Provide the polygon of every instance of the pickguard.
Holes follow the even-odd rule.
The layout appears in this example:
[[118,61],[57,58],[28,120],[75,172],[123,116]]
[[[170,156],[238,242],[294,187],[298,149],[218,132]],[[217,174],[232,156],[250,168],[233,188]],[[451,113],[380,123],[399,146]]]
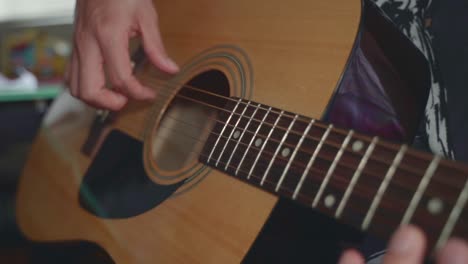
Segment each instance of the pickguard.
[[136,216],[145,212],[157,206],[173,194],[186,181],[181,181],[177,183],[169,185],[160,185],[153,182],[147,175],[145,171],[142,157],[143,143],[117,130],[113,130],[107,137],[88,170],[81,185],[79,195],[79,200],[82,207],[92,214],[102,218],[114,219],[117,218],[128,218]]

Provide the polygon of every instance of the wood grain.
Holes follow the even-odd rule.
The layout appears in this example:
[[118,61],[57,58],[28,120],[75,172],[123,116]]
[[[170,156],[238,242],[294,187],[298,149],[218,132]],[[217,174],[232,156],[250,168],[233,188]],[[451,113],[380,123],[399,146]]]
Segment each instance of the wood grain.
[[[78,205],[78,191],[83,175],[92,160],[78,151],[86,139],[93,117],[92,111],[85,107],[78,107],[75,112],[64,114],[63,109],[55,108],[48,114],[59,116],[54,122],[46,123],[37,138],[20,181],[17,206],[17,219],[23,233],[32,240],[45,242],[50,241],[85,240],[95,242],[105,248],[117,263],[238,263],[245,255],[268,216],[276,201],[275,197],[217,172],[213,172],[193,190],[168,201],[148,212],[136,217],[120,220],[102,220],[87,213]],[[320,117],[341,76],[355,39],[360,19],[360,1],[321,1],[299,0],[286,2],[277,0],[263,1],[242,0],[238,1],[216,0],[162,0],[155,3],[159,13],[162,33],[169,54],[182,66],[199,53],[213,46],[224,44],[234,45],[244,50],[250,58],[254,74],[253,100],[313,117]],[[131,102],[123,111],[117,114],[117,121],[112,125],[141,140],[152,103]]]

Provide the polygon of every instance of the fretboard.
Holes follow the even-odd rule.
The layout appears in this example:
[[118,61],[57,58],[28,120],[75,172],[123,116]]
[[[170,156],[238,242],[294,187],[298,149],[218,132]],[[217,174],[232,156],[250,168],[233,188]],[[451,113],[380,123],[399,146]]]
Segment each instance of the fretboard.
[[411,149],[404,145],[400,146],[386,142],[377,137],[368,137],[350,130],[340,129],[313,119],[250,101],[233,98],[219,113],[217,120],[200,156],[200,161],[210,166],[276,195],[294,200],[362,230],[370,232],[383,238],[388,238],[399,225],[413,223],[425,230],[431,247],[442,244],[450,236],[468,237],[468,226],[464,222],[468,217],[468,212],[465,208],[468,198],[468,170],[466,166]]

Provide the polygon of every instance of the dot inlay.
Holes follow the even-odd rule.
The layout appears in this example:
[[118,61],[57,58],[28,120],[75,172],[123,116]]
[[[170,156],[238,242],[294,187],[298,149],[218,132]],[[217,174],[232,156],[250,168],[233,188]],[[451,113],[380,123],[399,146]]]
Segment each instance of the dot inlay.
[[288,157],[290,154],[291,150],[288,148],[284,148],[281,153],[282,156],[284,157]]
[[255,142],[255,146],[258,147],[260,147],[262,145],[263,141],[261,138],[258,138]]
[[326,207],[328,208],[332,208],[334,205],[336,201],[335,197],[331,194],[326,196],[324,202]]
[[240,131],[235,131],[233,135],[234,139],[238,139],[240,137],[241,133]]
[[430,213],[434,215],[441,213],[443,209],[443,203],[441,199],[439,198],[433,198],[431,199],[430,199],[427,205],[427,208]]
[[352,150],[355,152],[357,152],[361,151],[364,147],[364,143],[362,141],[358,140],[354,142],[352,146]]

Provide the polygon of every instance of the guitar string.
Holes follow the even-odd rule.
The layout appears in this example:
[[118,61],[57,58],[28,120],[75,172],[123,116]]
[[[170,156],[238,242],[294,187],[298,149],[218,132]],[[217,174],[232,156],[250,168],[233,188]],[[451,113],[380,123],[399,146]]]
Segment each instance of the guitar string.
[[[385,199],[381,199],[379,208],[389,211],[403,215],[406,210],[407,205],[408,201],[399,196],[394,195],[391,200]],[[369,198],[373,193],[373,189],[363,185],[356,185],[353,190],[353,194],[357,195],[358,197],[365,198]],[[335,177],[334,183],[338,183],[337,185],[341,187],[345,190],[348,185],[349,187],[349,182],[342,177]],[[264,180],[264,182],[271,184],[273,188],[277,183],[273,182],[267,178],[263,179],[263,177],[253,174],[250,174],[251,178],[255,179],[259,181]],[[304,182],[302,186],[306,185],[306,182],[312,182],[314,185],[313,179],[317,180],[321,180],[315,176],[313,177],[307,177]],[[295,190],[280,186],[281,190],[289,192],[292,196]],[[357,213],[359,216],[360,210],[348,206],[349,210],[350,208],[352,214]],[[313,197],[309,197],[305,194],[301,194],[301,191],[299,191],[298,196],[300,196],[311,199]],[[445,203],[449,206],[453,209],[454,203]],[[307,204],[313,208],[312,203],[313,199]],[[237,169],[233,166],[228,164],[228,168]],[[220,161],[220,165],[226,165],[226,162]],[[322,200],[323,202],[328,195],[324,195]],[[249,173],[242,170],[248,177]],[[336,201],[335,205],[339,205],[339,201]],[[209,158],[205,155],[200,155],[207,158]],[[317,193],[311,195],[314,196],[319,194]],[[403,211],[399,211],[398,209],[403,209]],[[400,224],[400,218],[397,222]],[[247,183],[250,179],[246,179]],[[356,197],[350,196],[353,198],[358,198]],[[352,206],[356,204],[351,203]],[[314,171],[318,171],[315,168]],[[332,191],[331,193],[336,194]],[[237,178],[237,176],[232,176]],[[371,204],[369,204],[370,209]],[[343,199],[343,196],[340,197]]]
[[[389,213],[391,214],[386,214],[386,217],[380,218],[379,219],[381,225],[387,223],[390,225],[398,225],[400,221],[397,215]],[[397,213],[400,213],[394,209],[402,208],[397,206],[397,203],[390,203],[383,199],[380,204],[379,208],[390,211],[391,212],[396,211]],[[57,151],[63,154],[66,151],[60,147],[64,145],[55,141],[55,137],[49,135],[48,140],[54,141],[51,143],[55,147]],[[311,208],[315,208],[310,203],[302,201],[300,201],[300,198],[306,199],[310,198],[305,194],[299,193],[296,200]],[[355,212],[359,214],[360,210],[353,207],[355,203],[350,203],[348,207],[347,207],[350,213],[354,213]],[[356,193],[362,195],[366,195],[362,193],[367,191],[361,187],[356,187]],[[259,176],[254,175],[251,177],[261,181]],[[265,182],[274,185],[274,183],[267,179]],[[73,160],[68,161],[72,164],[76,162]],[[191,137],[196,140],[199,140],[199,138]],[[392,217],[396,222],[391,222]],[[361,228],[360,224],[355,227]],[[292,193],[292,190],[285,190],[288,191]],[[316,208],[320,208],[320,205],[315,207]],[[64,155],[62,156],[66,157],[69,155]],[[371,222],[371,224],[376,222],[375,221]],[[246,179],[245,182],[249,182]],[[242,172],[247,173],[242,170]],[[47,133],[47,129],[45,132]],[[79,167],[81,166],[75,165]],[[285,188],[281,188],[282,190]]]
[[[173,82],[169,86],[167,81],[161,80],[155,77],[151,76],[142,76],[140,80],[148,81],[153,83],[158,84],[172,88],[176,88],[174,93],[165,94],[166,96],[170,95],[171,96],[177,95],[177,88],[187,88],[201,93],[206,94],[213,96],[236,103],[239,101],[230,97],[228,97],[208,91],[202,89],[191,85],[184,84]],[[385,142],[379,142],[380,146],[389,149],[393,151],[399,151],[399,147],[389,144]],[[347,130],[334,127],[332,131],[343,136],[347,136],[349,131]],[[362,135],[355,134],[356,138],[370,144],[373,139]],[[422,155],[418,155],[418,153],[407,153],[408,155],[412,155],[425,160],[429,162],[432,160],[432,157]],[[298,121],[301,121],[307,124],[310,122],[309,118],[299,115]],[[327,124],[316,123],[315,125],[324,129],[328,128]],[[284,113],[283,116],[293,118],[296,116],[288,113]],[[271,113],[280,114],[280,112],[272,109]],[[263,105],[259,108],[266,111],[269,108],[265,108]],[[226,109],[216,108],[221,111],[230,112]],[[288,130],[284,127],[278,126],[279,129]],[[241,101],[240,104],[246,105],[246,102]],[[205,104],[210,107],[216,107],[212,105]],[[298,132],[297,134],[301,135],[303,134]],[[291,132],[296,133],[294,130]]]
[[[168,85],[168,81],[163,80],[152,76],[144,76],[140,79],[156,83],[173,88],[187,88],[201,93],[210,95],[226,100],[233,102],[233,103],[237,103],[237,99],[226,96],[221,95],[213,92],[207,91],[192,85],[178,83],[176,82],[171,82],[171,85]],[[380,142],[383,146],[392,150],[397,151],[399,150],[399,147],[394,145],[383,142]],[[335,133],[340,134],[347,137],[348,130],[334,127]],[[356,135],[356,137],[363,140],[368,143],[371,143],[372,139],[367,137],[363,135]],[[299,115],[299,121],[307,123],[309,122],[311,118]],[[325,124],[318,123],[315,125],[325,129],[329,126]],[[284,116],[291,118],[294,118],[295,114],[284,113]],[[426,161],[430,161],[433,159],[430,157],[423,157]],[[263,104],[260,109],[267,111],[268,107],[265,108]],[[280,111],[273,110],[272,113],[279,114]],[[246,105],[246,102],[241,101],[240,105],[241,104]],[[226,112],[227,110],[222,109]],[[175,95],[171,93],[170,95]]]
[[[404,165],[400,165],[399,169],[415,174],[418,176],[423,172],[415,170]],[[231,127],[235,127],[239,130],[246,130],[246,132],[252,134],[256,133],[247,129],[243,129],[236,126],[219,120],[214,118],[208,118],[214,120],[215,120],[221,124],[224,124]],[[338,150],[341,148],[341,143],[337,143],[332,141],[324,142],[324,146],[332,147]],[[349,154],[359,156],[357,157],[362,158],[363,156],[361,152],[357,152],[350,149],[352,147],[346,147],[345,152]],[[319,143],[322,139],[318,137],[311,136],[305,137],[305,139],[309,139],[313,142]],[[177,97],[183,99],[195,102],[204,103],[182,95],[177,95]],[[380,159],[370,159],[374,162],[382,163],[387,166],[391,165]],[[309,149],[305,147],[305,151],[301,150],[300,151],[307,154],[313,154],[314,150],[309,151]],[[268,125],[273,129],[273,124],[266,122],[262,123]],[[294,148],[297,146],[284,142],[288,146]],[[280,143],[280,141],[273,138],[270,140]],[[240,116],[240,118],[245,118],[250,119],[246,116]],[[266,138],[266,135],[258,135],[263,138]],[[297,137],[301,135],[294,133]],[[314,126],[316,123],[314,121]],[[191,124],[195,127],[197,126]],[[283,129],[279,131],[284,131]],[[254,120],[258,119],[251,119]]]
[[[195,102],[200,104],[205,105],[211,108],[219,110],[228,113],[232,113],[229,111],[218,107],[202,101],[199,101],[195,99],[184,96],[174,92],[174,93],[171,92],[168,97],[167,95],[169,94],[160,93],[162,94],[160,95],[167,96],[167,98],[174,96]],[[458,188],[458,184],[452,184],[452,182],[448,181],[444,178],[433,177],[434,182],[438,182],[454,188],[456,189]],[[407,168],[399,167],[399,169],[401,169],[411,173],[416,174],[416,176],[420,176],[425,172],[416,172],[412,170]],[[370,157],[369,160],[376,161],[380,162],[387,166],[390,166],[390,164],[382,160]],[[325,142],[324,145],[337,147],[338,146]],[[293,134],[299,135],[303,135],[301,134],[294,131]],[[242,118],[243,116],[239,114],[235,113],[234,114]],[[263,122],[266,124],[273,126],[273,125],[267,122]],[[253,118],[253,120],[260,122],[260,120]],[[462,171],[464,173],[463,177],[465,177],[466,172]],[[305,137],[309,139],[312,138],[310,137]],[[317,140],[317,139],[312,137],[313,138],[311,139]],[[279,129],[285,131],[284,127],[283,129]],[[349,152],[351,151],[347,150],[345,151]]]
[[[226,144],[233,142],[244,146],[249,148],[249,144],[243,142],[239,140],[233,139],[219,134],[215,132],[210,132],[211,135],[215,135],[228,141]],[[204,143],[205,141],[188,134],[181,132],[177,129],[173,129],[166,126],[160,126],[171,130],[172,132],[176,132],[185,136],[193,139],[198,142]],[[411,193],[415,192],[406,184],[404,184],[399,181],[394,180],[393,183],[397,184],[398,190],[408,191]],[[307,165],[299,161],[293,160],[292,163],[294,169],[300,169],[302,173]],[[383,178],[371,172],[364,170],[362,174],[367,175],[372,177],[370,178],[378,178],[379,180],[383,180]],[[176,118],[168,116],[172,119],[178,122],[187,124],[193,127],[200,128],[204,128],[184,121],[182,121]],[[318,154],[316,159],[332,162],[334,158],[330,159],[324,155]],[[337,163],[337,167],[343,167],[347,169],[355,170],[356,169],[344,163]],[[276,158],[281,160],[286,163],[288,163],[289,159],[285,158],[280,155],[279,154]],[[249,149],[260,151],[261,149],[252,144]],[[275,155],[271,152],[265,150],[261,153],[264,153],[272,157]],[[342,177],[343,180],[347,178],[340,175],[342,174],[335,173],[333,177]],[[311,169],[325,174],[325,171],[321,171],[312,166]],[[374,186],[370,189],[377,190],[378,186]],[[198,155],[204,153],[198,152],[200,153],[194,152],[193,153]]]
[[[228,113],[232,113],[227,110],[218,107],[205,102],[196,100],[192,98],[186,97],[177,93],[171,93],[167,96],[169,94],[159,93],[168,98],[174,96],[195,102],[196,103],[202,104],[207,106]],[[434,177],[434,181],[442,183],[451,187],[457,188],[458,186],[456,183],[455,185],[443,178]],[[421,176],[425,171],[416,171],[405,166],[399,165],[399,169]],[[379,162],[387,166],[392,165],[381,159],[373,157],[370,157],[369,160]],[[331,143],[325,142],[324,144],[328,146],[332,146],[339,149],[339,144],[335,143]],[[312,137],[306,135],[306,138],[315,140],[320,141],[319,139]],[[234,114],[243,118],[249,118],[236,113]],[[287,129],[279,126],[275,126],[284,131]],[[290,131],[297,135],[303,135],[295,131]],[[262,122],[267,125],[274,126],[267,122]],[[260,120],[253,118],[253,120],[260,122]],[[352,153],[356,153],[350,151],[346,149],[345,151]],[[465,174],[467,172],[462,171],[460,171]],[[410,152],[405,153],[410,155]],[[378,145],[381,146],[383,145]]]
[[[383,207],[391,210],[398,209],[406,209],[409,202],[399,195],[397,196],[393,195],[389,201],[388,192],[386,198],[388,199],[380,201]],[[368,198],[374,194],[375,188],[365,183],[354,186],[353,193],[358,195],[360,197]],[[323,180],[323,178],[319,175],[325,175],[326,171],[323,171],[314,167],[312,167],[309,171],[305,180],[314,184]],[[334,183],[339,183],[336,185],[346,188],[349,184],[350,180],[340,174],[333,174]],[[178,129],[174,129],[163,126],[172,132],[180,134],[185,137],[190,138],[196,141],[203,142],[203,141],[196,137],[187,134]],[[227,165],[229,168],[237,170],[236,166],[220,160],[219,163],[222,165]],[[190,150],[190,152],[208,159],[209,157],[201,152]],[[281,186],[280,189],[292,193],[295,191],[287,186]],[[270,180],[267,176],[264,181],[274,186],[279,183]],[[264,177],[251,173],[251,178],[260,180]],[[248,176],[250,173],[239,167],[239,170]],[[423,197],[430,196],[430,192],[426,191],[423,195]],[[446,206],[454,206],[454,203],[447,201]],[[408,190],[406,187],[400,184],[399,189]],[[299,192],[302,197],[309,198],[306,194]],[[263,152],[272,157],[274,153],[269,152]],[[225,139],[236,142],[235,140],[224,137]],[[246,145],[243,141],[239,143]],[[206,161],[209,165],[210,160]],[[234,176],[232,177],[239,178],[238,176]],[[215,161],[211,158],[211,162]],[[397,213],[401,211],[395,210]],[[215,133],[210,134],[219,135]],[[412,194],[414,192],[409,190]],[[305,167],[301,167],[303,170]]]

